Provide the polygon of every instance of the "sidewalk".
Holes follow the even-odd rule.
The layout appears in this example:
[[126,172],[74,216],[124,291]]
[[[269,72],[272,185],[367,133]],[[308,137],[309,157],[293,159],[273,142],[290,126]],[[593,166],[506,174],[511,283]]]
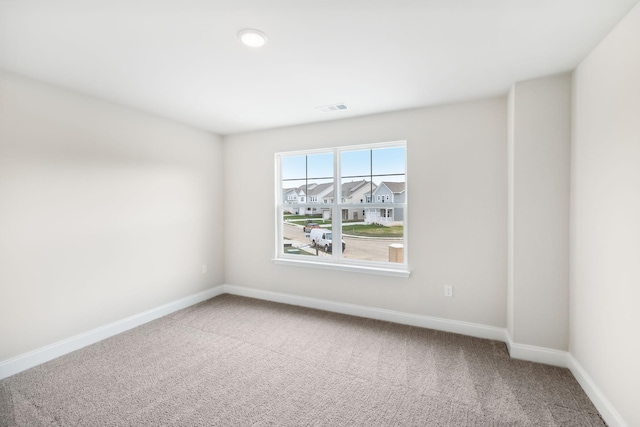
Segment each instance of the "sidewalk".
[[309,242],[302,243],[297,240],[287,240],[286,243],[288,244],[290,243],[292,249],[298,249],[302,251],[306,252],[312,255],[321,257],[332,256],[326,253],[318,248],[312,247]]

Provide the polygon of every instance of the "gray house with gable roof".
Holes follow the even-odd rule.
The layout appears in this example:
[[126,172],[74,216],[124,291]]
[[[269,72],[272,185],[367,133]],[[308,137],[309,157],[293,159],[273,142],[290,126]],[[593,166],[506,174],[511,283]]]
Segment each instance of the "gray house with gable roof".
[[[370,203],[404,203],[406,200],[406,182],[392,182],[384,181],[371,193],[365,195],[370,198]],[[387,224],[404,221],[404,212],[403,208],[367,208],[365,211],[365,223],[370,224],[370,223]]]
[[[362,179],[363,180],[346,182],[342,184],[342,193],[340,203],[345,204],[354,204],[353,208],[343,208],[341,213],[342,219],[362,219],[367,223],[391,224],[404,221],[404,213],[402,208],[370,208],[365,206],[371,203],[403,203],[406,199],[405,183],[384,181],[377,185],[373,182]],[[331,204],[335,202],[334,183],[310,183],[308,185],[283,190],[283,203],[291,207],[285,209],[291,213],[302,215],[313,215],[322,214],[323,218],[327,219],[331,218]],[[301,204],[312,206],[301,207]]]
[[[369,181],[364,180],[357,181],[343,182],[341,190],[341,199],[338,203],[349,204],[363,204],[367,202],[365,195],[376,189],[376,185]],[[347,208],[342,208],[341,216],[343,220],[350,219],[364,219],[364,213],[362,207],[358,206],[359,207]],[[325,196],[326,203],[334,203],[335,192],[332,191]]]

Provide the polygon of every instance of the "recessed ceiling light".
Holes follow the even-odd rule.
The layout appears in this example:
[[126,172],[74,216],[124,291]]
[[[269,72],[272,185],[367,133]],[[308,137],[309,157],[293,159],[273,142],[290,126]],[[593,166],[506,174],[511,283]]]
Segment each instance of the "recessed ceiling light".
[[242,43],[250,47],[260,47],[264,46],[267,42],[268,38],[266,34],[258,30],[254,29],[244,29],[238,32],[238,36]]

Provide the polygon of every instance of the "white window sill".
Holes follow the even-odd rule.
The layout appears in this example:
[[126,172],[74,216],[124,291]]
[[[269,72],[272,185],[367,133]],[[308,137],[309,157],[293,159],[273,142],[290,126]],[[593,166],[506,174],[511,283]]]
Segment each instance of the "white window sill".
[[293,259],[281,258],[272,258],[275,264],[323,269],[344,271],[361,273],[379,275],[408,278],[411,274],[410,270],[379,267],[348,264],[327,263]]

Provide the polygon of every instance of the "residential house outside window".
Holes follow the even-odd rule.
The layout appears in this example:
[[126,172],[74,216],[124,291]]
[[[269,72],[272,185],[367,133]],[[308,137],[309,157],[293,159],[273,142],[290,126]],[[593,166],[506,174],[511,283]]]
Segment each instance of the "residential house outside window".
[[[408,276],[406,229],[407,225],[407,200],[406,141],[281,153],[276,153],[276,262],[297,264],[303,263],[313,267],[334,268],[403,276]],[[296,200],[284,199],[287,194],[297,194]]]

